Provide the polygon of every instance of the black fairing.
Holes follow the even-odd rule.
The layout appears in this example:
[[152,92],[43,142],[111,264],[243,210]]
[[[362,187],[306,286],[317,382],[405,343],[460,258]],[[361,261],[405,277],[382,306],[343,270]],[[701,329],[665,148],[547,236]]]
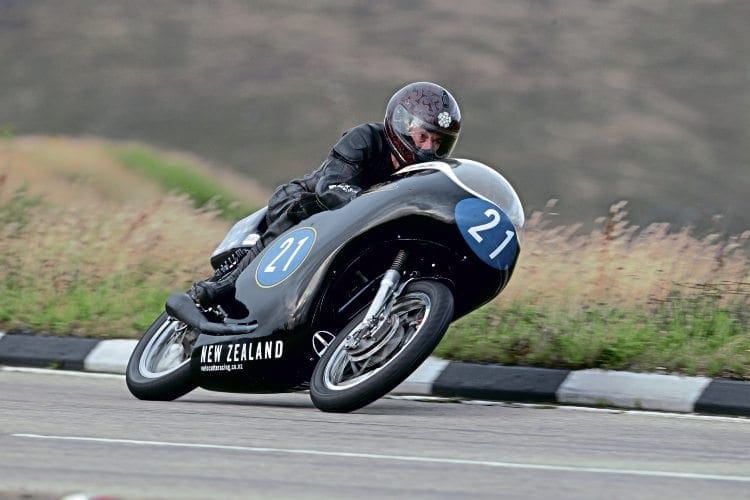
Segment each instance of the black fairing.
[[[236,300],[245,305],[249,313],[246,317],[226,320],[239,323],[258,321],[258,328],[251,334],[226,337],[200,335],[191,362],[202,387],[226,391],[277,391],[294,388],[307,381],[318,357],[313,348],[312,336],[316,331],[325,330],[335,333],[371,300],[377,288],[379,278],[390,266],[399,249],[409,252],[402,279],[425,278],[440,280],[453,290],[455,301],[455,319],[475,309],[495,297],[506,285],[513,271],[520,249],[517,244],[506,269],[496,269],[483,262],[467,244],[457,225],[456,208],[459,202],[478,194],[474,186],[462,185],[446,174],[446,170],[471,170],[472,182],[483,184],[496,182],[492,175],[464,160],[438,163],[443,170],[406,168],[389,183],[376,186],[341,208],[317,214],[303,221],[278,238],[277,243],[299,228],[310,228],[315,240],[303,262],[285,280],[270,286],[262,286],[258,278],[259,267],[270,265],[264,256],[274,245],[269,245],[242,274],[236,283]],[[494,202],[490,195],[479,192],[482,196]]]

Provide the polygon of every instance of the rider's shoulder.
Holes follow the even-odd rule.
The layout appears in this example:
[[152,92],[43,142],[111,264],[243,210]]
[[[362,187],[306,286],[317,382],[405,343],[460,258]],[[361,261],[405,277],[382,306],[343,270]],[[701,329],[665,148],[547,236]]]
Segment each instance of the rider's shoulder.
[[342,134],[342,138],[348,136],[351,138],[359,137],[366,138],[380,137],[384,135],[384,127],[382,122],[372,122],[368,123],[363,123],[355,126],[349,129]]
[[359,150],[368,149],[375,147],[383,142],[384,138],[383,123],[362,123],[346,131],[339,140],[339,146],[347,145],[352,148]]

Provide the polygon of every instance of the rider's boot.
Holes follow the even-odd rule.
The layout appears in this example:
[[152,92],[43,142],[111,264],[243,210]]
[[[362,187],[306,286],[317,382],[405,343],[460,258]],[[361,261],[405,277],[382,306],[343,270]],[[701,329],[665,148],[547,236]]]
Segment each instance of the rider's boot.
[[207,309],[218,303],[224,296],[234,289],[234,282],[224,279],[217,281],[211,281],[210,279],[197,282],[193,284],[187,293],[194,302],[204,309]]
[[202,308],[207,309],[215,305],[235,290],[235,282],[240,275],[260,252],[264,246],[259,243],[249,249],[248,253],[241,258],[234,269],[226,275],[213,277],[193,284],[187,293],[191,298],[195,302]]

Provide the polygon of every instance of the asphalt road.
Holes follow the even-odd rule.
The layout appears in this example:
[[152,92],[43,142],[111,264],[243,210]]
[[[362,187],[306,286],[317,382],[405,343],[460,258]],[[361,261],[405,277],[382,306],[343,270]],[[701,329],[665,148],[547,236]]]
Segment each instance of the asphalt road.
[[314,409],[306,394],[240,395],[196,391],[174,403],[140,402],[128,394],[123,377],[58,372],[16,371],[0,370],[0,498],[58,498],[77,492],[127,498],[442,498],[750,498],[750,419],[669,415],[640,412],[598,411],[559,407],[424,402],[387,398],[352,414],[326,414]]

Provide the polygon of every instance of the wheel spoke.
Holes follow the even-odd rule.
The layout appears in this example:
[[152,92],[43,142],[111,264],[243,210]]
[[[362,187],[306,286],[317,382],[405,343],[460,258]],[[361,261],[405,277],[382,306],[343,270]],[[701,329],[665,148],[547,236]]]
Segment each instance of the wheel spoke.
[[373,358],[371,357],[369,358],[368,358],[363,362],[358,374],[356,375],[360,375],[366,372],[367,368],[369,367],[372,362]]
[[324,375],[325,383],[330,389],[339,390],[346,389],[361,383],[375,375],[399,355],[417,334],[422,323],[429,313],[431,304],[430,299],[425,293],[412,293],[398,299],[391,310],[391,314],[396,320],[396,329],[392,333],[383,337],[382,346],[375,345],[370,356],[360,361],[354,361],[348,353],[344,342],[340,343],[326,367]]
[[164,322],[144,350],[139,365],[139,370],[145,378],[159,378],[177,369],[189,361],[189,351],[190,343],[185,343],[186,338],[191,330],[183,323],[171,319]]
[[[353,376],[357,376],[361,371],[358,367],[356,362],[350,357],[349,358],[349,365],[351,369]],[[338,379],[341,380],[341,378]]]

